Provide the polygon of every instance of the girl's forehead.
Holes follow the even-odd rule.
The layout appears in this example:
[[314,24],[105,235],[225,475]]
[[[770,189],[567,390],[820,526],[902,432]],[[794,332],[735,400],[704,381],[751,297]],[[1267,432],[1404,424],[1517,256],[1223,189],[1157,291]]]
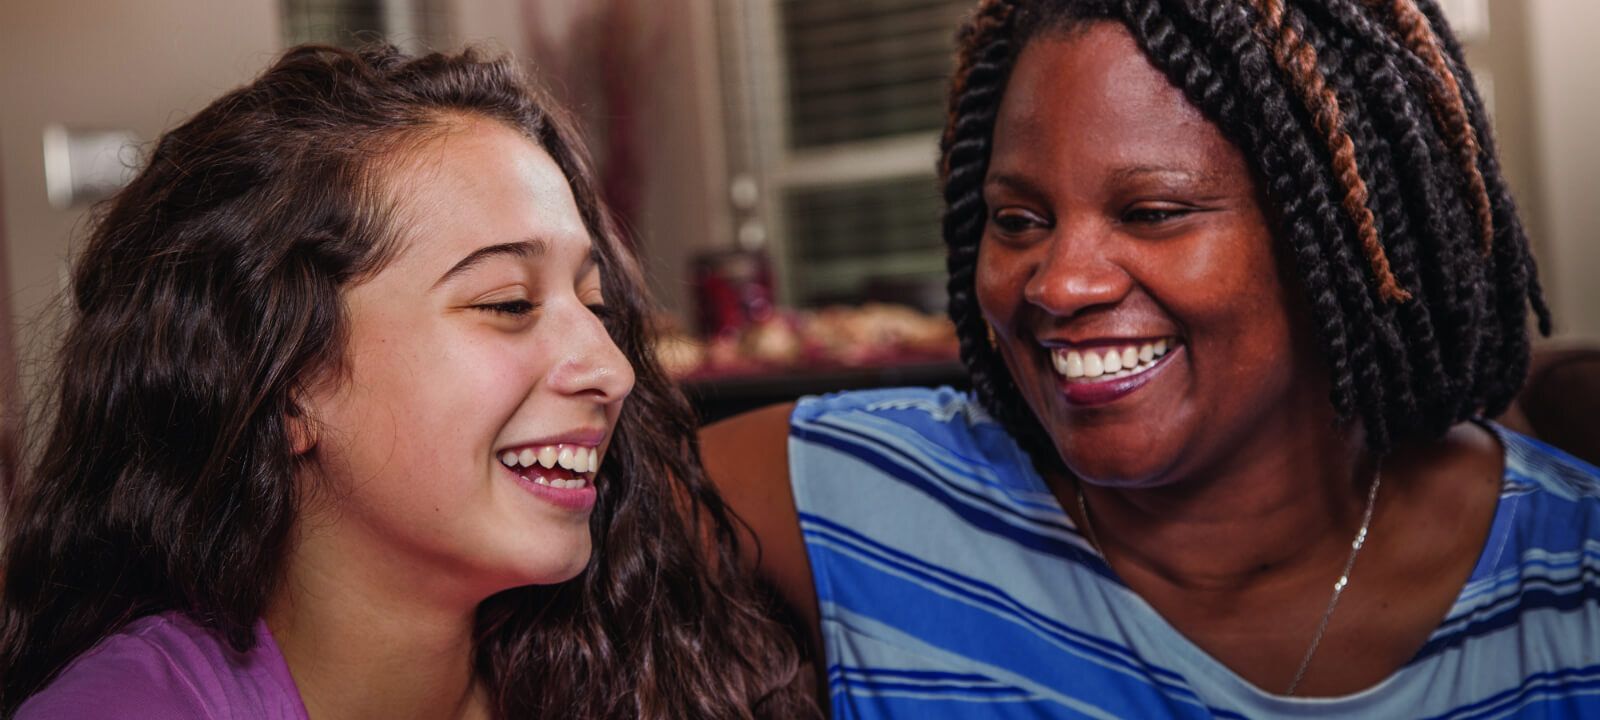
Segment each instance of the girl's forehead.
[[398,160],[384,179],[392,198],[401,252],[413,251],[445,257],[459,256],[483,246],[535,240],[550,255],[587,257],[594,246],[566,177],[549,153],[513,129],[492,121],[480,121],[467,127],[431,138]]

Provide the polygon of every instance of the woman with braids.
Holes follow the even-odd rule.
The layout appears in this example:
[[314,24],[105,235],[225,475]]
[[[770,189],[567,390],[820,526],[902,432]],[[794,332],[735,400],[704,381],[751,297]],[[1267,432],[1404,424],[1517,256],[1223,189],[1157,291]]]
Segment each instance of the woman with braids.
[[36,464],[7,509],[0,649],[0,716],[24,718],[795,718],[812,707],[790,684],[799,666],[793,646],[740,577],[729,515],[699,469],[688,406],[655,363],[646,342],[646,300],[636,260],[608,221],[570,122],[503,59],[302,46],[160,139],[146,167],[106,208],[75,265],[54,418]]
[[985,0],[963,30],[942,155],[950,307],[974,391],[884,390],[810,398],[705,430],[708,470],[765,545],[756,562],[824,651],[825,685],[835,717],[1600,717],[1600,471],[1486,420],[1504,410],[1525,376],[1529,306],[1549,331],[1526,240],[1499,168],[1482,103],[1437,5],[1419,0]]

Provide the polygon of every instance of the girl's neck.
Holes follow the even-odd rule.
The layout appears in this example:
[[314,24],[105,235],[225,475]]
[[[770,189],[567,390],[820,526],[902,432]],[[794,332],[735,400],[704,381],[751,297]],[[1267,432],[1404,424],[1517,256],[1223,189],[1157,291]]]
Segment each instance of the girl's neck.
[[290,555],[285,579],[269,605],[265,620],[286,661],[311,718],[488,718],[483,690],[472,669],[475,603],[464,598],[436,596],[429,591],[449,583],[421,572],[407,573],[385,563],[351,563],[351,557],[374,557],[354,552],[335,536],[302,537]]

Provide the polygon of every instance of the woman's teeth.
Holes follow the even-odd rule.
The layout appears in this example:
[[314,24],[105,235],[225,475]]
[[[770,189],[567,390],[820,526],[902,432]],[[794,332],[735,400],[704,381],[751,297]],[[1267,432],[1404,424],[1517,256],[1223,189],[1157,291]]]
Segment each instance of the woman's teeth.
[[1169,349],[1177,345],[1176,339],[1164,338],[1153,342],[1094,350],[1076,350],[1056,349],[1052,351],[1052,360],[1056,372],[1069,380],[1097,380],[1123,378],[1149,370]]
[[593,474],[598,467],[599,459],[597,448],[568,445],[552,445],[518,450],[505,450],[499,457],[501,464],[514,471],[561,468],[579,476],[568,478],[548,478],[538,473],[520,472],[523,478],[539,484],[559,488],[573,489],[584,487],[588,481],[584,474]]

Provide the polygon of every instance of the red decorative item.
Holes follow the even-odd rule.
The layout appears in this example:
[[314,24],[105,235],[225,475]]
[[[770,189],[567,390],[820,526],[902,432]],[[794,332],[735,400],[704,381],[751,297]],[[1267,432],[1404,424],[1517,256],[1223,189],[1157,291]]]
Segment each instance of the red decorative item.
[[702,337],[710,339],[739,332],[750,326],[768,320],[774,314],[774,291],[770,264],[763,253],[746,251],[724,251],[700,254],[694,259],[694,278],[698,317],[698,329]]

